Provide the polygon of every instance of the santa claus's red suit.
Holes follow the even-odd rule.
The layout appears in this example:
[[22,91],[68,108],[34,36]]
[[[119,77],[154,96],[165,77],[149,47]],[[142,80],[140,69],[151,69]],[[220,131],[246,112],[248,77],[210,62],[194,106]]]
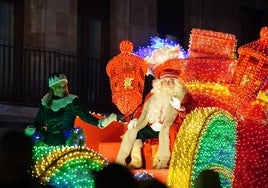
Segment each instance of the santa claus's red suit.
[[123,138],[116,161],[121,164],[126,165],[126,159],[130,154],[131,161],[128,165],[132,168],[138,168],[142,167],[141,147],[143,142],[148,139],[155,138],[159,138],[159,146],[153,160],[153,167],[157,169],[162,168],[167,168],[177,133],[182,122],[187,113],[193,109],[193,101],[184,84],[178,77],[178,72],[173,70],[165,70],[159,77],[159,79],[153,80],[153,87],[149,94],[146,97],[142,106],[141,106],[135,111],[133,119],[130,122],[128,126],[129,128],[124,135]]

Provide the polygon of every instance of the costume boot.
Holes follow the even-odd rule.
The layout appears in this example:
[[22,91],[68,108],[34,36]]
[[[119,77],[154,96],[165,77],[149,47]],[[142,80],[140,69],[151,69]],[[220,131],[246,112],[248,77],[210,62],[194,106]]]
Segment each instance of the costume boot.
[[140,139],[136,139],[138,140],[135,140],[131,153],[130,158],[131,156],[131,161],[128,165],[129,168],[132,169],[138,169],[142,167],[142,158],[141,149],[143,145],[142,140]]
[[127,165],[126,162],[127,157],[130,155],[131,151],[136,140],[137,132],[139,130],[137,130],[135,128],[127,130],[123,136],[123,139],[121,144],[117,155],[116,160],[115,162],[125,166]]

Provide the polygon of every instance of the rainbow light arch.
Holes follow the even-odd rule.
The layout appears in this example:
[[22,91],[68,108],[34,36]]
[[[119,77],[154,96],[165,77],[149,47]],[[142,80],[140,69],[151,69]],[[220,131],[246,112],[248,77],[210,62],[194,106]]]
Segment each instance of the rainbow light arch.
[[[221,179],[221,183],[223,187],[231,187],[233,179],[233,173],[235,165],[236,141],[236,121],[232,115],[226,111],[222,109],[214,107],[208,108],[197,108],[186,116],[178,133],[172,154],[168,175],[168,186],[172,188],[182,187],[187,188],[193,187],[194,181],[202,170],[207,169],[212,169],[219,172]],[[216,135],[218,139],[214,139]]]

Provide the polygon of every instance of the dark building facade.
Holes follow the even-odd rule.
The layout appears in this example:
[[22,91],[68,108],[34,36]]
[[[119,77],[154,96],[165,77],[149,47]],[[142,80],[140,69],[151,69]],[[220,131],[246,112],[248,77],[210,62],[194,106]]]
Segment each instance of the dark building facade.
[[[133,42],[136,49],[140,46],[146,46],[152,36],[168,37],[178,41],[187,51],[190,32],[192,28],[199,28],[230,33],[236,35],[239,46],[254,40],[258,38],[260,28],[268,24],[268,3],[264,0],[249,1],[225,0],[220,1],[206,0],[187,0],[179,2],[179,6],[170,0],[100,0],[96,1],[78,0],[38,0],[34,1],[26,0],[0,0],[0,102],[6,104],[12,104],[37,107],[40,99],[47,90],[47,78],[50,73],[61,70],[66,73],[70,81],[70,90],[80,96],[83,102],[91,108],[99,112],[108,112],[117,110],[114,104],[112,104],[108,77],[105,69],[108,61],[119,53],[119,47],[120,41],[127,39]],[[145,93],[150,87],[150,77],[148,82],[145,86]]]

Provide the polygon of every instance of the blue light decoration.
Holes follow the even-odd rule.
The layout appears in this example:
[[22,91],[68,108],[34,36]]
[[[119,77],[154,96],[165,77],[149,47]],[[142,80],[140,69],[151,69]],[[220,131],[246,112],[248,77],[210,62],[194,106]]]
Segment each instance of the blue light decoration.
[[80,128],[74,128],[70,131],[67,132],[69,132],[66,143],[67,146],[84,146],[85,144],[85,136],[84,131]]
[[134,179],[136,179],[138,181],[147,180],[151,180],[155,178],[154,175],[145,171],[141,171],[143,172],[138,172],[133,175]]
[[146,63],[147,63],[149,68],[147,73],[145,74],[155,76],[155,68],[160,65],[165,63],[167,60],[174,59],[184,59],[188,57],[188,53],[181,47],[179,43],[169,39],[163,39],[159,37],[155,36],[157,37],[151,37],[151,43],[145,47],[139,47],[137,51],[133,53],[144,59]]
[[[166,48],[171,47],[173,48],[181,45],[177,42],[169,39],[165,39],[155,36],[150,38],[151,44],[146,47],[139,47],[137,51],[133,52],[137,55],[142,58],[145,58],[152,57],[154,51],[161,48]],[[189,55],[188,54],[185,50],[181,48],[178,58],[185,58]]]

